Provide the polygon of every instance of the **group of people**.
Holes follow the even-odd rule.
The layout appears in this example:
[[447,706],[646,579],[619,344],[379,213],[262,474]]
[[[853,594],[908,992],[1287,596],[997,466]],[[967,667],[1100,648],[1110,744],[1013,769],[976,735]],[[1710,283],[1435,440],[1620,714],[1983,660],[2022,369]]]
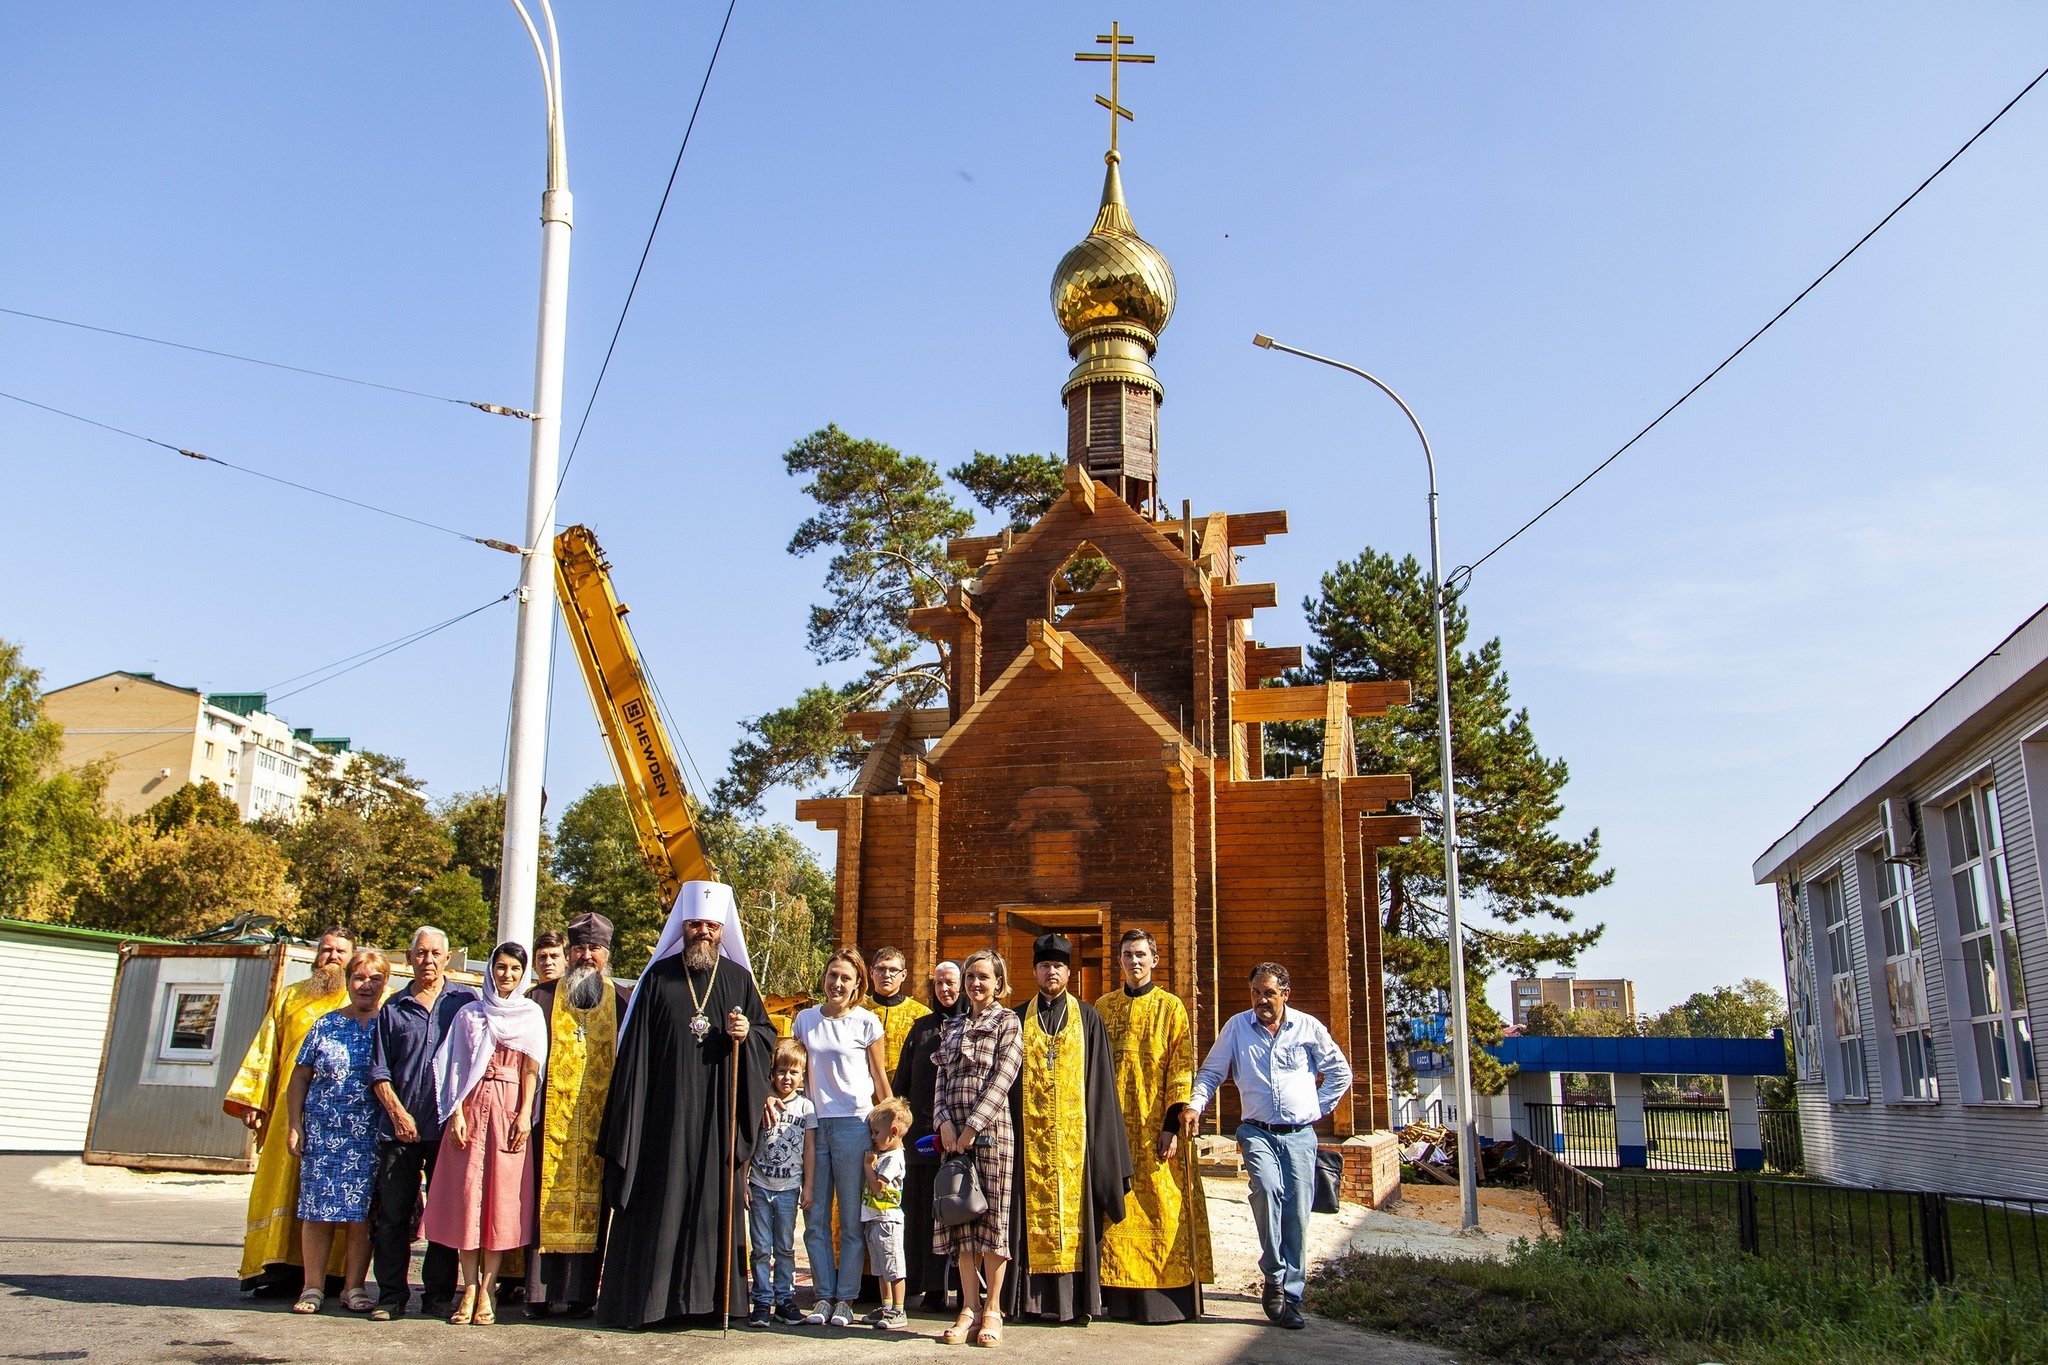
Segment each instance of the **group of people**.
[[[1269,1320],[1298,1328],[1318,1122],[1350,1086],[1349,1066],[1320,1022],[1288,1007],[1288,971],[1268,962],[1251,972],[1252,1009],[1229,1020],[1199,1069],[1186,1005],[1153,981],[1159,947],[1143,929],[1127,930],[1117,948],[1122,984],[1092,1004],[1073,997],[1074,945],[1056,932],[1034,942],[1031,998],[1013,1010],[1008,963],[991,949],[936,966],[916,999],[901,950],[841,948],[825,961],[816,998],[778,1038],[753,979],[729,887],[685,884],[646,970],[631,990],[609,977],[610,923],[588,914],[535,943],[536,986],[517,943],[494,951],[482,992],[446,980],[446,935],[421,928],[407,954],[413,978],[394,993],[387,960],[337,928],[320,937],[312,977],[282,993],[227,1098],[260,1142],[242,1273],[245,1288],[297,1291],[296,1310],[317,1313],[337,1277],[343,1305],[382,1320],[406,1313],[414,1229],[427,1237],[420,1305],[457,1323],[495,1322],[499,1279],[521,1283],[527,1316],[588,1315],[630,1329],[676,1319],[905,1328],[909,1305],[958,1315],[940,1341],[998,1346],[1008,1317],[1084,1323],[1099,1315],[1158,1324],[1196,1319],[1212,1256],[1193,1139],[1220,1086],[1236,1082]],[[799,1210],[815,1301],[796,1302],[794,1258]],[[942,1165],[955,1195],[971,1169],[971,1200],[936,1195]],[[856,1321],[853,1302],[881,1305]]]

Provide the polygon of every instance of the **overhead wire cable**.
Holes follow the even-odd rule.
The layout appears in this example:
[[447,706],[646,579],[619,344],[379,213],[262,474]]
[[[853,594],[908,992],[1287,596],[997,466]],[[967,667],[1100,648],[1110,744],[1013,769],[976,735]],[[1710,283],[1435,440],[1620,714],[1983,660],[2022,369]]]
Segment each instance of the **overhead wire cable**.
[[[280,692],[266,703],[282,702],[287,698],[324,686],[345,673],[352,673],[356,670],[393,655],[402,649],[408,649],[431,636],[467,620],[479,612],[485,612],[519,595],[515,586],[511,591],[480,606],[474,606],[459,616],[454,616],[435,626],[427,626],[422,630],[415,630],[410,634],[403,634],[386,645],[379,645],[375,651],[364,651],[359,655],[350,655],[350,659],[356,659],[356,663],[349,663],[348,659],[338,659],[337,663],[348,663],[344,669],[337,669],[324,677],[317,677],[301,688],[294,688],[289,692]],[[310,669],[314,674],[325,669]],[[334,662],[325,667],[335,668]],[[299,673],[299,677],[305,677],[306,673]],[[368,655],[367,660],[362,655]]]
[[1,390],[0,397],[33,408],[165,449],[197,461],[216,464],[228,469],[381,515],[397,519],[502,552],[520,554],[519,547],[501,540],[473,535],[457,529],[252,468],[115,425]]
[[1480,567],[1557,508],[1615,462],[1742,355],[1883,229],[2048,76],[2048,68],[2044,68],[1890,211],[1791,300],[1712,369],[1620,447],[1502,541],[1472,563],[1447,574],[1447,589],[1454,593]]
[[502,405],[464,399],[245,355],[8,307],[0,306],[0,314],[23,318],[280,370],[452,404],[470,407],[492,414],[531,420],[532,414],[523,410]]
[[636,267],[597,376],[589,395],[568,455],[563,463],[547,517],[542,519],[543,526],[552,524],[553,508],[575,459],[597,398],[602,387],[660,226],[721,51],[737,1],[729,0],[728,9],[701,82],[699,91]]

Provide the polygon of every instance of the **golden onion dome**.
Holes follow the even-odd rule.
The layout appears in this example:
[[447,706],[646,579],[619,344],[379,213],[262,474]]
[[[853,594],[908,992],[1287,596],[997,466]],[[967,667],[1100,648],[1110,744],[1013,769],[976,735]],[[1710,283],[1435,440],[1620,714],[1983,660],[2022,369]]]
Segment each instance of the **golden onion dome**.
[[1119,153],[1110,151],[1100,210],[1089,235],[1065,254],[1056,268],[1051,287],[1051,302],[1059,325],[1069,337],[1108,323],[1135,324],[1156,338],[1170,320],[1175,304],[1176,285],[1171,267],[1162,253],[1137,235],[1125,204],[1118,169]]

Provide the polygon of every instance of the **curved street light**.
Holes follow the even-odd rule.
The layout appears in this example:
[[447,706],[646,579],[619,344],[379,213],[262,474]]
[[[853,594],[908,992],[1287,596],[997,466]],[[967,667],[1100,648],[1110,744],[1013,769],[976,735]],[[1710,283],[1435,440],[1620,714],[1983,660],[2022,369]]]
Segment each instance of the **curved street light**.
[[572,208],[566,169],[559,40],[550,0],[537,0],[546,30],[546,43],[522,0],[510,0],[539,57],[547,117],[546,183],[542,199],[543,240],[527,510],[518,610],[498,914],[498,941],[531,944],[539,858],[546,751],[549,669],[554,621],[554,501],[558,476]]
[[1437,478],[1433,454],[1425,431],[1413,411],[1391,387],[1367,371],[1346,363],[1279,343],[1267,335],[1255,335],[1253,344],[1263,349],[1280,351],[1348,372],[1371,383],[1400,407],[1420,439],[1428,470],[1429,533],[1439,726],[1443,837],[1450,962],[1454,1076],[1458,1114],[1458,1153],[1462,1228],[1468,1232],[1478,1230],[1476,1126],[1473,1096],[1457,858],[1452,735],[1445,627],[1447,597],[1441,565]]

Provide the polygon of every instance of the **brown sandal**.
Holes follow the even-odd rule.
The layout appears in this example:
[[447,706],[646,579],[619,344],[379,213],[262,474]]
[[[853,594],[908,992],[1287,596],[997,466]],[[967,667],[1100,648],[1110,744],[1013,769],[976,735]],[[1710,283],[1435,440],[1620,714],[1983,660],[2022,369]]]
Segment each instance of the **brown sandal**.
[[996,1347],[1002,1344],[1003,1317],[999,1311],[989,1310],[984,1315],[983,1323],[975,1334],[975,1344],[984,1347]]
[[938,1339],[942,1344],[955,1346],[965,1344],[977,1334],[981,1325],[981,1316],[963,1308],[953,1325],[941,1333]]
[[460,1302],[447,1321],[454,1325],[470,1325],[475,1313],[477,1301],[477,1289],[472,1286],[464,1289]]

